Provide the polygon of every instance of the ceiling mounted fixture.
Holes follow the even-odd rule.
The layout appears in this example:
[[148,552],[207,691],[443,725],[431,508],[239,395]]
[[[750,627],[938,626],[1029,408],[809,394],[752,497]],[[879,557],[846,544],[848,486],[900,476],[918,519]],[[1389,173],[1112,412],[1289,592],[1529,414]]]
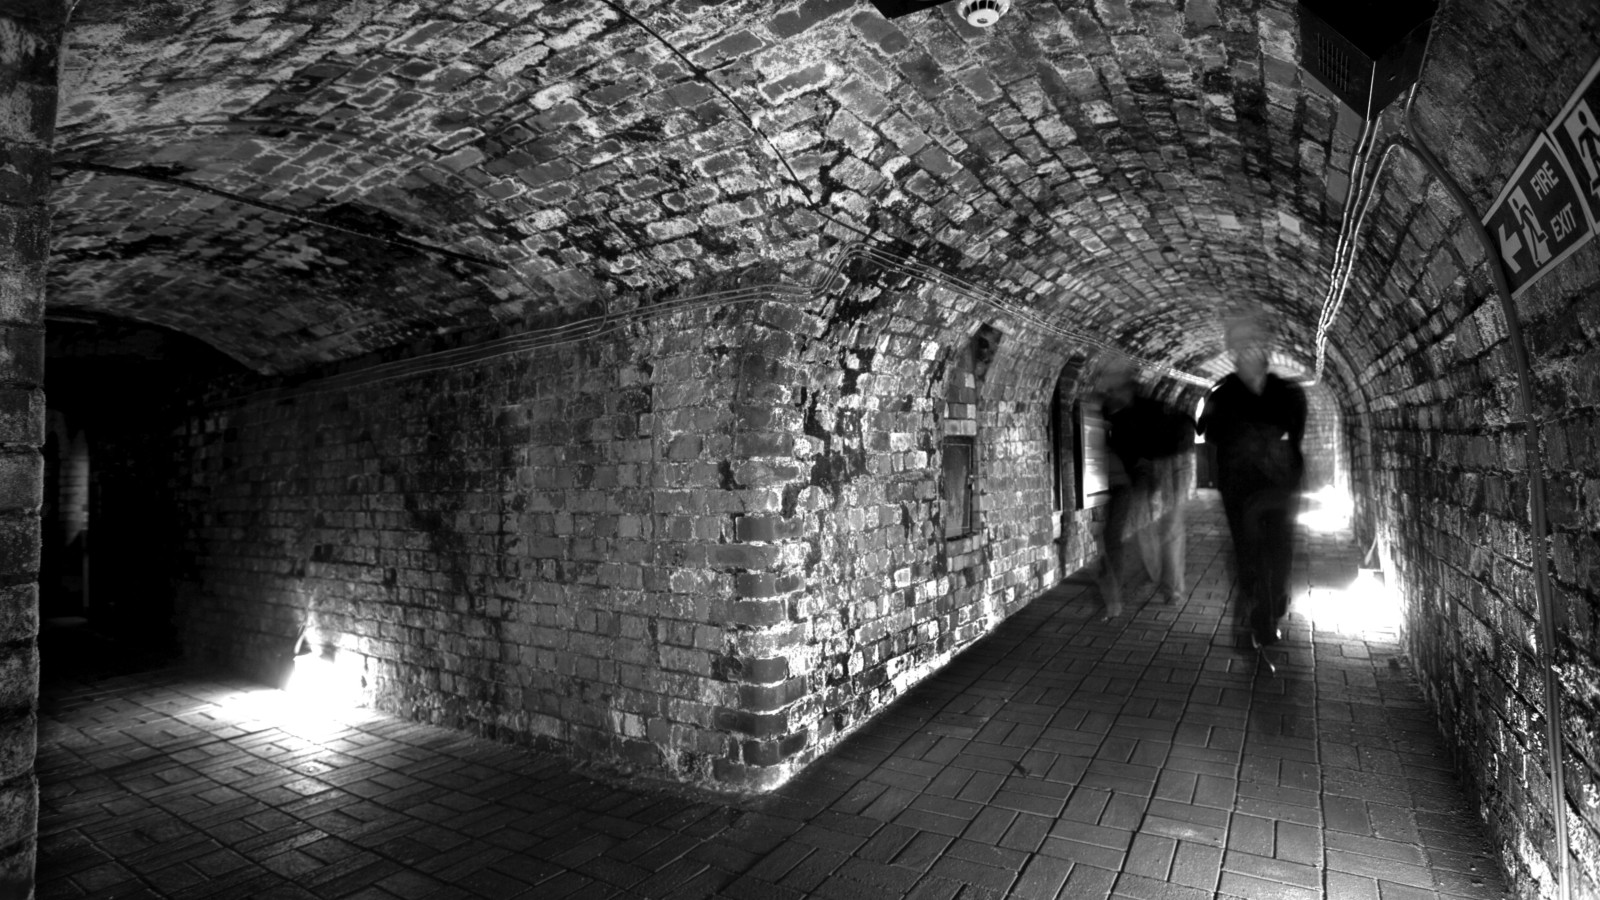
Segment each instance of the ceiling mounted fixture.
[[1009,9],[1011,0],[962,0],[959,10],[961,17],[969,24],[975,27],[986,28],[996,23]]
[[1431,23],[1438,5],[1436,0],[1302,0],[1298,2],[1301,66],[1359,115],[1369,119],[1418,79]]

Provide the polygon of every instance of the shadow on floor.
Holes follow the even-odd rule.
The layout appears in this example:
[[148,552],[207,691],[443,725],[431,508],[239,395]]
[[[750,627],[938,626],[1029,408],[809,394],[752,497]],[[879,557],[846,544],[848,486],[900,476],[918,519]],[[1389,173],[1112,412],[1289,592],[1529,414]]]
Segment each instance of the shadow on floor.
[[93,681],[175,666],[181,664],[180,653],[169,636],[148,634],[119,623],[101,624],[85,616],[46,618],[41,623],[39,636],[40,678],[46,688],[76,681]]

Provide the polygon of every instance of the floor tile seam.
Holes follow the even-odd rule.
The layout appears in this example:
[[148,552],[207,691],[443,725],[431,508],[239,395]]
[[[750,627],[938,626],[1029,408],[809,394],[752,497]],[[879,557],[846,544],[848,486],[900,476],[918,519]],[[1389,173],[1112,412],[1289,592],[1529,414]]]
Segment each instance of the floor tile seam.
[[[1140,820],[1129,833],[1134,836],[1142,833],[1146,822],[1150,820],[1152,803],[1147,800],[1140,814]],[[1157,651],[1167,643],[1172,633],[1173,624],[1178,620],[1170,620],[1165,623],[1165,629],[1159,638]],[[1091,758],[1091,764],[1099,757],[1099,752],[1112,737],[1112,729],[1103,734],[1101,743],[1097,748],[1095,757]],[[1142,604],[1130,619],[1136,619],[1149,607],[1155,605],[1153,596]],[[1153,652],[1141,668],[1141,673],[1148,672],[1151,664],[1157,659],[1161,658],[1159,652]],[[1184,694],[1185,706],[1193,697],[1199,685],[1190,684]],[[1182,602],[1174,605],[1180,610],[1185,608],[1195,600],[1192,594]],[[1158,781],[1161,773],[1167,770],[1167,761],[1155,766]],[[1031,864],[1034,858],[1042,853],[1042,847],[1030,855],[1027,862]],[[1208,645],[1212,642],[1206,638],[1197,637],[1192,641],[1186,643],[1198,643],[1204,639]],[[1164,874],[1163,879],[1170,879],[1171,875],[1169,862],[1168,872]],[[1136,663],[1119,663],[1130,668],[1136,667]],[[1150,626],[1162,624],[1158,621],[1154,623],[1146,623],[1146,627],[1153,630]],[[1175,736],[1181,721],[1174,724],[1173,731]],[[1197,577],[1192,583],[1197,584],[1203,579]],[[1130,695],[1129,700],[1134,698]]]
[[[981,682],[992,673],[1001,668],[1013,668],[1007,657],[997,656],[980,672],[975,673],[961,689],[952,693],[951,697],[938,710],[929,716],[930,721],[948,710],[953,705],[960,702],[972,686]],[[1031,638],[1037,635],[1060,616],[1061,611],[1068,606],[1063,603],[1061,609],[1042,616],[1024,636],[1024,638]],[[895,747],[895,753],[908,742],[916,738],[914,734],[908,737]],[[983,717],[985,726],[990,722],[996,721],[993,713]],[[976,644],[954,657],[951,662],[980,645]],[[1069,701],[1077,692],[1076,686],[1067,695],[1063,702]],[[1077,654],[1074,661],[1084,661],[1084,655]],[[1009,702],[1009,695],[1001,698],[1002,705]],[[967,739],[971,742],[978,740],[978,734],[974,735]],[[1078,622],[1080,633],[1083,626],[1086,622]],[[972,715],[967,712],[956,713],[956,715]]]
[[[1040,856],[1045,845],[1040,846],[1027,854],[1017,869],[1019,873],[1025,871]],[[1108,741],[1112,739],[1112,730],[1108,730],[1099,734],[1100,739],[1095,745],[1093,753],[1090,757],[1091,761],[1097,757]],[[1133,622],[1137,615],[1137,610],[1134,615],[1118,617],[1121,628],[1116,632],[1119,638],[1132,628]],[[1080,635],[1085,627],[1090,627],[1096,624],[1092,619],[1078,623]],[[1056,616],[1052,615],[1035,627],[1035,633]],[[1104,659],[1110,648],[1099,653],[1098,659]],[[1075,689],[1064,702],[1070,701],[1077,693],[1079,689]],[[990,671],[1004,663],[998,660],[990,667]],[[1084,659],[1083,654],[1075,654],[1075,660],[1080,661]],[[1141,818],[1148,815],[1148,803]],[[1145,600],[1144,605],[1148,605],[1149,601]],[[1142,611],[1143,605],[1139,609]]]
[[[1153,795],[1149,802],[1145,803],[1138,822],[1132,830],[1134,838],[1143,833],[1146,825],[1154,814],[1151,808],[1155,806]],[[1215,646],[1215,636],[1220,631],[1227,612],[1227,604],[1223,603],[1222,615],[1213,620],[1211,634],[1204,639],[1208,648]],[[1189,685],[1184,702],[1185,711],[1197,694],[1205,688],[1197,683]],[[1161,879],[1164,883],[1171,884],[1172,868],[1175,864],[1176,855],[1174,859],[1168,861],[1166,870],[1163,874]],[[1235,784],[1239,782],[1239,771],[1243,763],[1243,754],[1242,749],[1236,756],[1234,778]],[[1169,764],[1173,758],[1170,754],[1157,768],[1157,776],[1158,782],[1161,774],[1169,770]],[[1216,892],[1220,883],[1221,873],[1220,866],[1217,875],[1217,882],[1210,887],[1211,891]],[[1199,585],[1212,563],[1208,563],[1206,571],[1202,573],[1201,577],[1193,580],[1190,584]],[[1195,601],[1191,589],[1191,595],[1179,606],[1186,607]],[[1180,718],[1174,725],[1174,736],[1184,723],[1180,713]],[[1230,580],[1228,598],[1232,597],[1233,587]],[[1167,634],[1171,634],[1171,626],[1169,625]],[[1210,653],[1201,655],[1202,660]],[[1157,814],[1155,818],[1165,818]],[[1171,771],[1182,771],[1177,768]],[[1121,872],[1117,878],[1120,880]]]

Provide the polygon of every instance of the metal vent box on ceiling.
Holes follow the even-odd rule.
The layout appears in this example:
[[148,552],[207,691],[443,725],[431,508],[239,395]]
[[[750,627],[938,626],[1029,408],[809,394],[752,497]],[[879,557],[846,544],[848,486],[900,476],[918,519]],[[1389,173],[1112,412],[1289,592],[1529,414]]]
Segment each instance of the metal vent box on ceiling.
[[891,19],[928,9],[950,1],[948,0],[872,0],[873,5],[885,19]]
[[1419,74],[1429,29],[1438,3],[1431,0],[1303,0],[1299,4],[1301,66],[1362,117],[1374,116],[1414,82]]

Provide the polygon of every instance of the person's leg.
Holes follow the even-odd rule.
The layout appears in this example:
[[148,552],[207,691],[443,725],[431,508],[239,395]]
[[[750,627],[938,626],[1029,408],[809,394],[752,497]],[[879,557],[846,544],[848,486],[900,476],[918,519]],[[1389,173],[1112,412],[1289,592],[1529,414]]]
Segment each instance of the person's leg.
[[1258,643],[1265,644],[1274,641],[1268,593],[1271,578],[1266,550],[1271,541],[1270,531],[1272,519],[1259,494],[1252,496],[1243,517],[1246,539],[1237,552],[1249,559],[1247,574],[1241,577],[1241,595],[1248,618],[1248,626]]
[[1235,490],[1223,493],[1223,504],[1233,546],[1234,573],[1236,585],[1233,613],[1236,627],[1250,629],[1259,578],[1259,531],[1250,502],[1250,496],[1242,491]]
[[1099,584],[1106,615],[1114,617],[1122,613],[1126,565],[1126,550],[1123,533],[1125,529],[1131,499],[1129,489],[1122,487],[1112,489],[1107,505],[1106,516],[1101,538],[1102,550],[1102,563]]
[[1254,505],[1254,520],[1258,536],[1255,555],[1259,562],[1252,625],[1257,641],[1261,644],[1272,644],[1281,638],[1279,620],[1287,613],[1290,569],[1292,562],[1294,518],[1288,494],[1279,490],[1261,493]]
[[1264,567],[1268,576],[1265,585],[1274,625],[1287,613],[1290,596],[1290,584],[1294,547],[1295,512],[1292,495],[1283,495],[1267,514],[1265,524],[1266,543],[1263,547]]
[[1184,512],[1180,504],[1173,508],[1165,521],[1162,542],[1162,587],[1168,602],[1173,602],[1186,595],[1186,537]]

